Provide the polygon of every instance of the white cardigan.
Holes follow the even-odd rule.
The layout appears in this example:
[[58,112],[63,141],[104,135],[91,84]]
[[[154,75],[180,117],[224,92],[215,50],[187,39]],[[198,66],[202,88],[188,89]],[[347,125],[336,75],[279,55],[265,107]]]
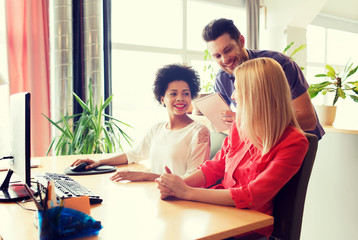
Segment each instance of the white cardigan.
[[179,130],[170,130],[166,128],[167,122],[161,122],[156,124],[148,131],[143,139],[136,145],[134,149],[126,152],[128,163],[138,162],[149,158],[151,170],[154,173],[160,174],[164,173],[164,166],[168,166],[172,171],[174,173],[181,176],[187,176],[197,169],[198,166],[210,157],[210,132],[207,127],[200,123],[194,122]]

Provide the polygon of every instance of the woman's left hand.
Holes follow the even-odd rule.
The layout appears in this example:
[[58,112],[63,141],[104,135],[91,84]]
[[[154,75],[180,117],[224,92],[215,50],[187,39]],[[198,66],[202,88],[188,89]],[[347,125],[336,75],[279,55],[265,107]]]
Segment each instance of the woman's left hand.
[[119,171],[113,175],[110,179],[110,180],[118,182],[121,181],[125,180],[132,181],[141,181],[146,180],[146,173],[144,172],[128,170],[122,170],[124,171]]
[[160,190],[161,194],[161,199],[163,199],[169,196],[174,196],[179,198],[186,199],[189,192],[190,188],[183,180],[182,178],[174,174],[169,173],[165,173],[160,176],[160,178],[156,179],[156,181],[158,185],[158,189]]

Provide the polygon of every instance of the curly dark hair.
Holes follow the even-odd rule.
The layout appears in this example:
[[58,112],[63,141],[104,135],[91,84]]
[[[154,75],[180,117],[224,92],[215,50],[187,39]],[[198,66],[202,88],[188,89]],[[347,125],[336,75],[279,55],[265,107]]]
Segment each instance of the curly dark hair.
[[218,19],[216,19],[212,21],[203,28],[202,35],[203,39],[207,42],[216,40],[217,38],[221,36],[225,33],[228,33],[232,39],[238,42],[241,34],[237,27],[234,25],[233,21],[228,19],[222,18]]
[[164,96],[169,84],[174,81],[180,80],[185,81],[188,85],[190,89],[191,95],[192,100],[197,96],[200,89],[200,78],[197,72],[191,67],[186,65],[180,64],[169,64],[161,68],[157,71],[153,87],[153,91],[156,99],[161,104],[161,97]]

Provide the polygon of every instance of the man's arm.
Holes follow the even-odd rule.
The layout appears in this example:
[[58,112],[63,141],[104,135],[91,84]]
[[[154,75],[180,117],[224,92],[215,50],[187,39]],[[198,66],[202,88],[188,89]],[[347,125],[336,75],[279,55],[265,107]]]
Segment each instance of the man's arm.
[[310,131],[315,129],[317,124],[317,121],[314,108],[311,102],[311,100],[307,91],[292,101],[292,105],[295,113],[296,118],[299,124],[303,131]]

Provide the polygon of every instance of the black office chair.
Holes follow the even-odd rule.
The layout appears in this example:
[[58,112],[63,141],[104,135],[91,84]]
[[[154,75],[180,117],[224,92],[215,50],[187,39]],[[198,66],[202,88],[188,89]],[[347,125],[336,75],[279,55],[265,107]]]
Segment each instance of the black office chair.
[[300,240],[302,219],[307,188],[313,166],[318,144],[318,138],[316,135],[305,133],[306,136],[309,142],[309,148],[307,152],[302,165],[300,169],[284,187],[279,191],[274,200],[274,207],[273,211],[274,221],[274,229],[270,239],[291,240]]
[[[318,138],[316,135],[305,133],[305,135],[309,142],[309,147],[300,169],[278,193],[275,197],[274,202],[273,214],[274,220],[274,229],[272,235],[268,238],[271,240],[299,240],[301,232],[302,219],[307,188],[313,166],[318,144]],[[242,237],[234,238],[230,238],[228,239],[253,240],[266,240],[267,238],[257,233],[253,233]]]

